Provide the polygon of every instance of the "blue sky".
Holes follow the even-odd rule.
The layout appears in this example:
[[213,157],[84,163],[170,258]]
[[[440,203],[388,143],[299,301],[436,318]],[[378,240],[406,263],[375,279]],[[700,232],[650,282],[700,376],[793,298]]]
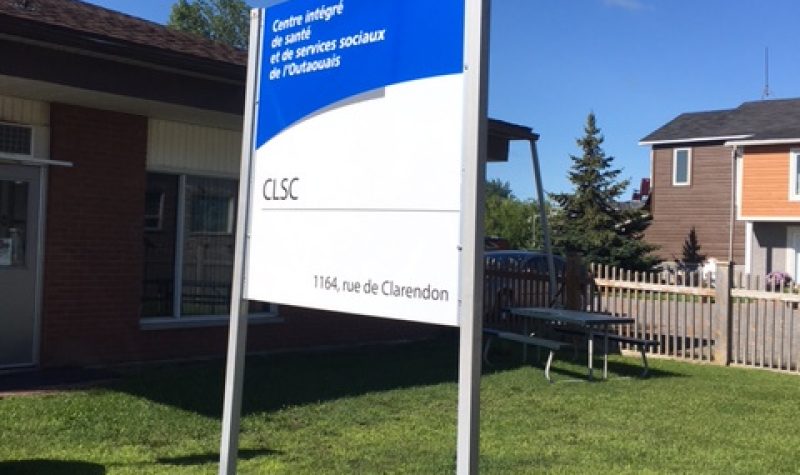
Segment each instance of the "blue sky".
[[[682,112],[733,108],[745,101],[760,100],[764,86],[764,48],[769,47],[771,99],[800,97],[800,46],[797,33],[797,20],[800,16],[799,0],[493,0],[492,11],[489,116],[529,126],[541,135],[539,146],[545,191],[565,191],[571,188],[567,178],[569,155],[579,153],[574,140],[582,135],[586,115],[593,110],[606,139],[604,148],[634,187],[649,174],[649,149],[636,145],[641,138]],[[522,144],[513,147],[509,164],[489,164],[488,176],[510,182],[516,195],[525,199],[535,194],[528,149]],[[90,0],[96,4],[161,23],[166,23],[172,0]],[[253,7],[265,7],[275,1],[249,1]]]

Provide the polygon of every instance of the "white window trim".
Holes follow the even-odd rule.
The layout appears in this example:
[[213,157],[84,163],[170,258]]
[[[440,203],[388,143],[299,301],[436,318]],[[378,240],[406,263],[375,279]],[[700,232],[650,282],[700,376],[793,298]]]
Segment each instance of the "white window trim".
[[798,160],[800,157],[800,148],[792,148],[789,153],[789,186],[788,201],[800,201],[800,193],[796,193],[798,182],[797,184]]
[[[177,328],[194,328],[217,327],[228,326],[230,322],[229,315],[214,315],[212,316],[170,317],[149,317],[140,319],[139,326],[141,330],[165,330]],[[261,324],[284,323],[283,317],[279,316],[277,310],[277,305],[271,305],[272,310],[268,312],[255,313],[247,315],[248,324]]]
[[[692,164],[692,148],[677,148],[673,150],[672,165],[672,186],[691,186]],[[687,178],[686,182],[677,182],[677,154],[682,151],[686,151],[687,155]]]

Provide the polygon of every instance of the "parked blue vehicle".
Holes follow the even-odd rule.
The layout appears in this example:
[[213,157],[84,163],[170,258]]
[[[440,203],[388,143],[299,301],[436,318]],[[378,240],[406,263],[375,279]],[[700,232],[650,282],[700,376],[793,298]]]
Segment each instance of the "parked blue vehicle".
[[[546,305],[547,296],[543,293],[544,285],[532,285],[533,280],[544,281],[548,273],[547,253],[539,251],[509,250],[485,252],[484,303],[485,314],[497,316],[503,313],[503,310],[513,306],[530,305],[538,301],[542,305]],[[563,274],[565,266],[565,258],[554,254],[554,266],[557,275]]]

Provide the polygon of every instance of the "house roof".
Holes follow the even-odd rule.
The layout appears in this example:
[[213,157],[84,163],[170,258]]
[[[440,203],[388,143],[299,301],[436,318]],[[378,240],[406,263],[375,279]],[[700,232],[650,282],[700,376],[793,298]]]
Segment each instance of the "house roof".
[[750,141],[792,139],[800,138],[800,99],[748,101],[733,109],[687,113],[682,114],[642,139],[640,144],[651,144],[708,141],[746,140]]
[[243,73],[247,58],[247,52],[194,35],[173,30],[162,25],[76,0],[0,0],[0,31],[6,34],[40,42],[50,43],[169,65],[173,67],[196,66],[216,64],[217,69],[224,68],[229,72],[238,69]]

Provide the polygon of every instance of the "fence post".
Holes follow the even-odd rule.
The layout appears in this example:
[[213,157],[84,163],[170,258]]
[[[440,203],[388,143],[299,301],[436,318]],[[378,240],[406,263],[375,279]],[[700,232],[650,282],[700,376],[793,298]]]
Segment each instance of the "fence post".
[[583,261],[580,253],[572,252],[568,252],[566,258],[564,279],[565,303],[565,308],[571,310],[585,310],[582,306],[582,298],[583,288],[582,284],[584,280],[582,273],[584,272],[583,267]]
[[714,342],[714,349],[713,356],[715,364],[726,365],[730,364],[731,346],[732,314],[731,290],[733,282],[733,262],[717,262],[715,276],[716,292],[712,324],[712,334]]

